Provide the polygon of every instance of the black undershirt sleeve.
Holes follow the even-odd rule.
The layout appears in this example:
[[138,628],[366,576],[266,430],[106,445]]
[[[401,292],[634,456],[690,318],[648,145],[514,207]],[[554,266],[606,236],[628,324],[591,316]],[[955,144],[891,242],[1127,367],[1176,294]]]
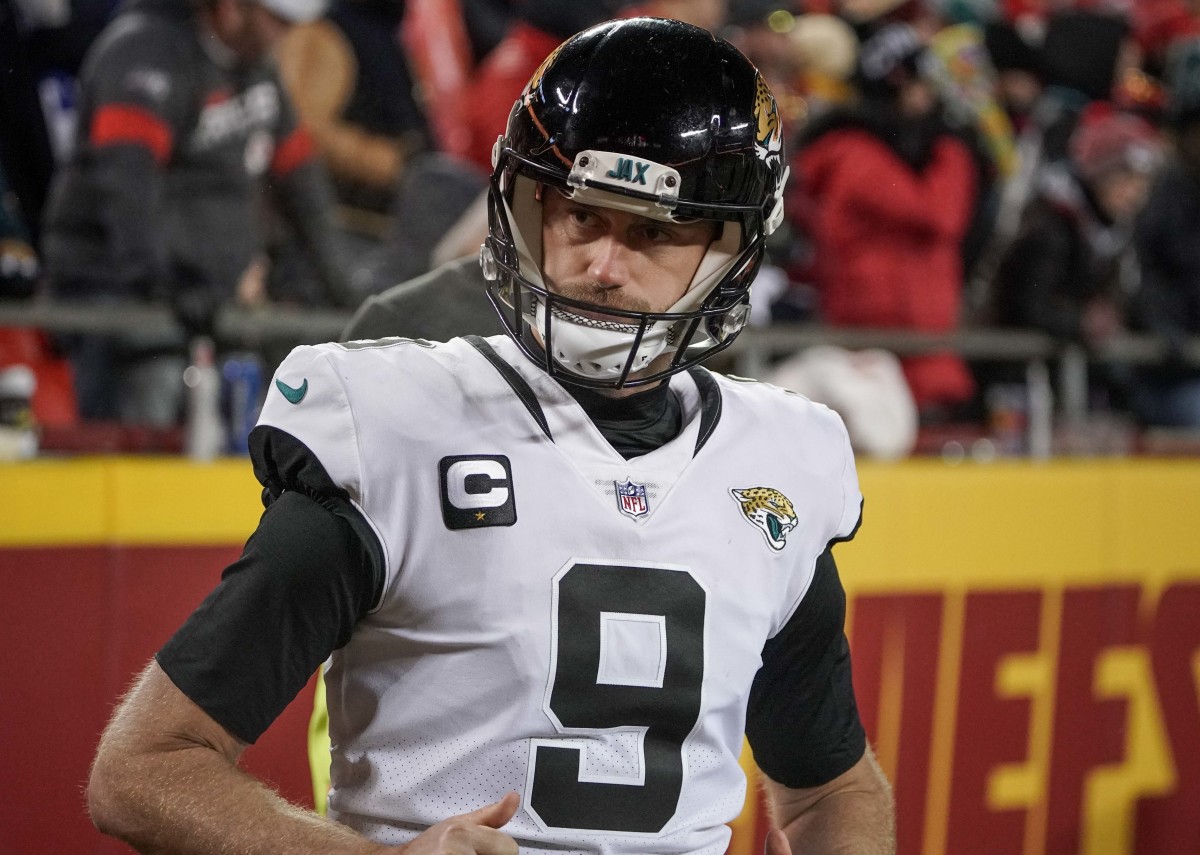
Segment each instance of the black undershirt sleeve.
[[812,584],[783,630],[767,642],[762,653],[763,663],[753,684],[748,705],[746,732],[758,767],[771,779],[787,787],[804,788],[823,785],[851,768],[865,754],[866,740],[853,693],[849,647],[844,630],[846,598],[831,551],[827,548],[818,559]]
[[383,578],[380,546],[347,496],[321,481],[328,478],[316,460],[297,440],[273,428],[271,437],[256,436],[255,469],[264,485],[265,512],[240,557],[223,572],[220,583],[157,654],[155,659],[179,689],[233,735],[248,743],[253,743],[280,714],[331,652],[347,643],[355,625],[379,599]]

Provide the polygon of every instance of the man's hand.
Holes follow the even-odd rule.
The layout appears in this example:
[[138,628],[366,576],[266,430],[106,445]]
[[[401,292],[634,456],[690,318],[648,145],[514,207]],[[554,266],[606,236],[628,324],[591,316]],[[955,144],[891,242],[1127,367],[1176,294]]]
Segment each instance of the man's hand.
[[784,832],[777,828],[773,828],[768,834],[765,842],[764,855],[792,855],[792,849]]
[[516,792],[509,792],[502,800],[471,812],[444,820],[426,830],[411,843],[399,850],[407,855],[518,855],[518,846],[513,839],[497,830],[509,822],[516,813],[521,800]]

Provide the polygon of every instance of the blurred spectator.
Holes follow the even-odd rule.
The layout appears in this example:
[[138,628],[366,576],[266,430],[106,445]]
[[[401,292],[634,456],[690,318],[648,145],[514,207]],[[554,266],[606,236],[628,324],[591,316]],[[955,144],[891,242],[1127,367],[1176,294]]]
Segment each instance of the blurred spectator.
[[28,51],[35,76],[42,82],[49,74],[62,73],[72,80],[77,77],[87,50],[116,12],[121,0],[15,0],[28,11],[32,7],[37,7],[41,14],[35,19],[31,13],[27,37]]
[[[936,92],[920,72],[926,47],[915,29],[904,24],[889,24],[863,44],[859,56],[859,78],[864,100],[860,108],[836,110],[807,130],[804,144],[793,161],[794,192],[788,206],[800,229],[812,239],[815,256],[808,274],[818,290],[821,317],[832,326],[855,326],[945,332],[958,327],[962,294],[962,244],[973,218],[984,174],[974,146],[945,124]],[[904,359],[904,373],[922,415],[931,419],[971,399],[974,384],[965,364],[957,355],[942,353]]]
[[[1047,165],[1040,174],[1035,199],[1026,214],[1020,233],[1001,264],[996,287],[996,320],[1000,325],[1037,328],[1063,339],[1094,347],[1128,328],[1129,300],[1137,286],[1138,272],[1132,245],[1133,222],[1145,202],[1152,174],[1159,162],[1159,143],[1156,131],[1142,119],[1095,104],[1084,115],[1070,141],[1068,163]],[[1102,385],[1122,408],[1128,391],[1126,373],[1114,369],[1101,377]]]
[[459,0],[460,11],[465,27],[472,53],[472,60],[476,65],[501,42],[516,18],[515,6],[520,5],[521,0]]
[[425,116],[416,99],[415,87],[398,34],[405,7],[403,0],[335,0],[321,19],[294,27],[280,41],[275,53],[283,80],[303,122],[308,126],[334,180],[338,198],[343,205],[378,213],[391,213],[397,182],[411,157],[431,147]]
[[811,13],[798,16],[788,35],[799,69],[799,90],[806,103],[806,120],[811,121],[833,108],[849,103],[855,97],[851,81],[857,64],[858,40],[853,30],[844,20],[832,15]]
[[[34,423],[39,426],[70,424],[78,420],[69,366],[53,349],[46,335],[36,329],[0,327],[0,373],[13,366],[20,366],[20,371],[33,379],[31,402]],[[6,186],[4,171],[0,167],[0,299],[25,298],[32,294],[38,277],[38,259],[29,241],[29,232],[15,199]]]
[[420,93],[420,101],[424,107],[436,150],[458,157],[465,157],[471,143],[467,118],[473,108],[466,96],[480,58],[477,52],[483,48],[470,28],[477,12],[473,5],[502,7],[505,19],[502,28],[493,34],[497,45],[507,29],[512,12],[502,0],[481,0],[476,4],[466,4],[450,0],[407,0],[400,36],[406,57]]
[[[355,302],[429,269],[430,250],[486,184],[486,173],[472,164],[438,153],[422,107],[400,30],[407,6],[403,0],[336,0],[323,19],[293,28],[281,41],[276,52],[284,80],[335,181],[343,236],[354,257],[348,269]],[[272,297],[295,302],[314,302],[313,289],[302,266],[295,263],[300,251],[294,241],[285,244],[269,289]]]
[[1080,115],[1090,102],[1111,100],[1114,87],[1128,69],[1139,64],[1140,54],[1127,20],[1119,15],[1082,9],[1068,9],[1051,15],[1047,21],[1041,54],[1046,87],[1035,109],[1034,120],[1041,138],[1039,163],[1052,162],[1066,158],[1068,142]]
[[490,175],[492,149],[498,136],[502,134],[516,97],[542,62],[567,37],[595,24],[622,14],[672,18],[713,30],[723,25],[727,8],[727,0],[648,0],[638,3],[627,0],[593,0],[587,3],[558,0],[526,0],[516,6],[517,18],[502,41],[482,62],[468,96],[473,108],[467,115],[471,139],[467,157]]
[[[351,266],[351,287],[359,300],[365,299],[394,285],[425,273],[435,266],[434,253],[466,217],[473,205],[486,198],[487,176],[471,164],[441,153],[426,153],[415,159],[405,171],[397,191],[395,213],[381,242],[355,259]],[[476,234],[470,245],[452,256],[469,255],[475,259],[483,237]],[[486,233],[486,211],[478,214],[481,229]]]
[[517,7],[517,17],[500,43],[481,63],[467,97],[474,108],[468,113],[469,139],[468,158],[489,175],[492,169],[491,154],[497,137],[503,133],[515,99],[542,62],[565,38],[598,22],[614,17],[624,2],[620,0],[598,0],[588,3],[566,3],[559,0],[528,0]]
[[53,169],[53,152],[40,101],[29,42],[31,28],[15,0],[0,0],[0,169],[7,174],[9,191],[14,194],[28,224],[26,237],[38,246],[40,222]]
[[1110,102],[1117,83],[1135,64],[1137,52],[1126,18],[1104,11],[1063,7],[1053,12],[1040,27],[1032,27],[1033,13],[1030,9],[1009,10],[1018,17],[1014,24],[993,23],[984,34],[990,55],[1000,70],[998,93],[1017,131],[1015,170],[1005,178],[1000,188],[993,225],[971,274],[967,296],[968,312],[974,321],[986,323],[994,320],[998,269],[1020,231],[1045,164],[1062,162],[1067,156],[1067,145],[1080,115],[1092,101]]
[[806,104],[799,93],[801,57],[790,38],[790,32],[795,29],[797,18],[790,11],[790,4],[781,0],[734,0],[729,5],[722,34],[751,60],[775,95],[784,128],[793,133],[802,123]]
[[985,45],[997,74],[997,98],[1007,113],[1015,131],[1019,133],[1028,123],[1032,112],[1042,92],[1044,75],[1040,54],[1036,46],[1014,25],[1006,21],[993,21],[985,27]]
[[503,326],[486,293],[486,284],[477,257],[466,257],[455,260],[413,279],[404,281],[368,299],[358,308],[342,335],[344,340],[371,339],[398,336],[439,341],[462,335],[490,336],[503,333]]
[[855,95],[849,81],[854,71],[858,45],[857,34],[843,19],[827,14],[793,14],[791,10],[795,4],[778,0],[735,0],[730,5],[723,35],[738,47],[755,65],[775,94],[790,147],[805,123],[834,105],[848,102]]
[[1039,328],[1064,339],[1096,345],[1125,327],[1127,299],[1136,286],[1136,268],[1132,266],[1131,243],[1134,219],[1144,204],[1153,171],[1158,163],[1159,146],[1156,131],[1139,117],[1104,110],[1105,105],[1094,105],[1071,138],[1068,163],[1047,165],[1040,176],[1035,199],[1025,217],[1021,231],[1001,265],[996,293],[999,324]]
[[39,271],[39,262],[30,240],[30,235],[16,198],[9,190],[4,169],[0,165],[0,299],[27,298],[33,294]]
[[929,40],[929,59],[925,73],[934,85],[943,104],[946,117],[954,125],[971,128],[978,136],[999,175],[1008,176],[1015,170],[1015,151],[1013,127],[998,99],[997,74],[986,48],[983,30],[972,24],[957,24],[939,29]]
[[[258,296],[262,180],[304,241],[332,304],[344,301],[347,291],[329,218],[332,194],[307,132],[299,125],[266,54],[291,23],[310,19],[321,11],[319,0],[201,0],[194,6],[175,0],[131,0],[97,40],[84,63],[77,144],[71,160],[56,177],[44,231],[43,255],[52,289],[62,298],[98,301],[133,298],[169,301],[190,334],[209,332],[217,309],[241,294],[245,299]],[[130,334],[116,339],[85,336],[71,343],[82,417],[161,425],[177,422],[186,342],[174,335]]]
[[1160,77],[1165,68],[1169,48],[1175,43],[1188,37],[1200,35],[1200,8],[1194,0],[1139,0],[1134,6],[1133,12],[1136,38],[1145,56],[1145,62],[1150,71]]
[[960,23],[939,29],[929,40],[928,60],[923,73],[933,84],[944,106],[944,115],[951,126],[962,130],[979,145],[979,151],[986,156],[985,181],[979,190],[975,214],[962,243],[964,277],[969,280],[985,253],[995,225],[1005,182],[1016,174],[1018,163],[1013,128],[1007,114],[998,102],[996,73],[986,49],[982,29],[974,24]]
[[1133,309],[1145,329],[1164,338],[1168,346],[1168,364],[1139,371],[1132,403],[1138,417],[1146,424],[1200,429],[1200,370],[1184,365],[1177,356],[1188,337],[1200,335],[1200,207],[1200,38],[1175,42],[1168,54],[1166,75],[1170,96],[1168,111],[1174,142],[1173,155],[1154,186],[1136,234],[1143,279]]

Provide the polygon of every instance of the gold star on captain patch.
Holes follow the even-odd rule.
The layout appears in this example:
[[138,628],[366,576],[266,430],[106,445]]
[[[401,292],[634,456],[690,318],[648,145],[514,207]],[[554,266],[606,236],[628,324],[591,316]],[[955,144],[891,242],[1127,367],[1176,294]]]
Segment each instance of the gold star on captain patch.
[[475,517],[477,521],[483,521],[485,518],[485,513],[481,511],[476,513]]

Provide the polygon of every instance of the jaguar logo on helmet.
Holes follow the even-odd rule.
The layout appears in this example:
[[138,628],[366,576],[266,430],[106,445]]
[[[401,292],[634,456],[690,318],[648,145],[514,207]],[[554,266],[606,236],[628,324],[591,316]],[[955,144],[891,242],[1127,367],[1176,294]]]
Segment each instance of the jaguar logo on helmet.
[[782,150],[782,125],[776,100],[767,84],[760,75],[756,75],[756,99],[754,109],[757,132],[757,155],[761,160],[768,161],[773,157],[778,158]]
[[539,88],[546,71],[554,62],[560,51],[562,50],[563,44],[560,44],[546,57],[531,77],[527,85],[523,98],[526,105]]

